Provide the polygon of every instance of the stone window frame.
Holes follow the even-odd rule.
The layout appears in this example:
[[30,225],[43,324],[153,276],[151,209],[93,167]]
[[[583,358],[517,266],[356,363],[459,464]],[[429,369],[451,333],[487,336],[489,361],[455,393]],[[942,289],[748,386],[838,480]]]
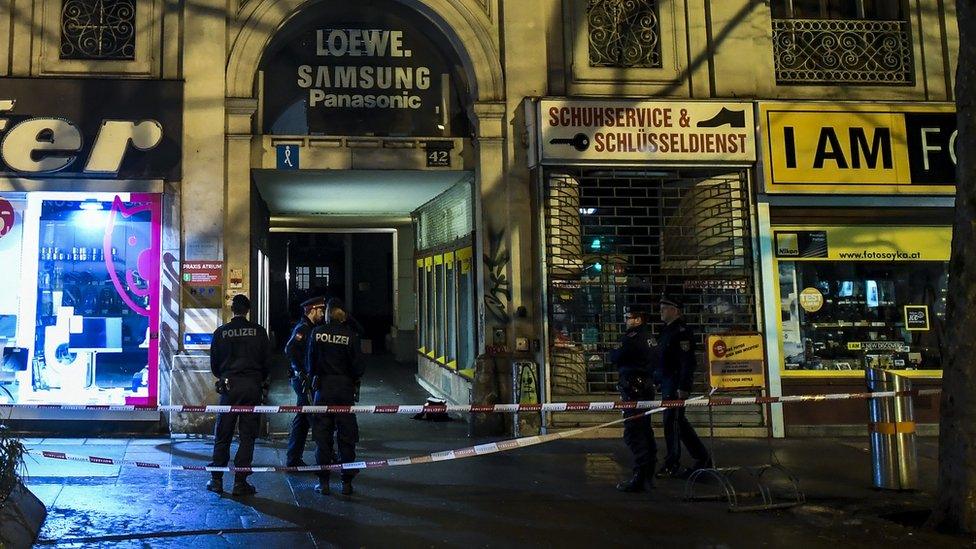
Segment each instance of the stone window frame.
[[135,41],[134,60],[98,59],[61,59],[61,17],[63,0],[39,0],[39,21],[33,28],[31,76],[82,76],[94,74],[107,74],[142,77],[157,77],[161,76],[162,19],[165,0],[135,0]]

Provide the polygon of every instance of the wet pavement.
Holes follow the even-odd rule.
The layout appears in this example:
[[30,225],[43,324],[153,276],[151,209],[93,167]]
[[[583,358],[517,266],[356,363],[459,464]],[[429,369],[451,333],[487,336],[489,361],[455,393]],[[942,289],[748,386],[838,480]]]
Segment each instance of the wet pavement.
[[[207,473],[156,470],[47,460],[30,460],[28,485],[50,511],[39,538],[38,546],[98,547],[387,547],[634,546],[753,547],[757,546],[848,547],[889,545],[937,547],[972,546],[973,540],[938,535],[917,527],[931,503],[937,451],[935,440],[922,440],[919,449],[922,491],[911,493],[878,492],[871,489],[866,439],[793,439],[774,442],[775,458],[798,476],[807,499],[806,505],[778,511],[730,513],[721,502],[690,503],[683,500],[684,481],[658,481],[653,493],[621,494],[612,486],[627,475],[629,457],[619,440],[566,440],[500,454],[439,463],[365,471],[355,481],[356,494],[341,497],[334,475],[332,496],[313,493],[314,475],[256,474],[250,478],[259,494],[238,498],[206,492]],[[405,456],[466,446],[485,441],[469,439],[465,422],[436,423],[417,421],[402,416],[361,416],[360,458],[369,459]],[[210,460],[211,440],[193,437],[146,439],[27,439],[30,448],[168,464],[205,464]],[[363,390],[362,403],[420,403],[427,396],[413,381],[414,369],[377,358],[371,365]],[[715,444],[720,465],[769,463],[770,456],[765,440],[723,439]],[[263,439],[255,451],[255,464],[284,464],[285,440]],[[290,398],[285,387],[276,387],[272,399],[284,404]],[[273,418],[270,431],[284,431],[288,417]],[[304,459],[313,461],[310,443]]]

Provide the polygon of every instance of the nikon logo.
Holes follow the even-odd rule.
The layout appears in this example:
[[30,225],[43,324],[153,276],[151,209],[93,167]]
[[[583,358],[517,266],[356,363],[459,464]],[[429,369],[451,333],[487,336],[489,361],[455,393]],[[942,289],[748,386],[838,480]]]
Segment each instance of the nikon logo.
[[[86,139],[75,124],[63,118],[44,117],[30,118],[10,125],[11,120],[1,116],[14,110],[15,99],[0,99],[0,132],[4,132],[0,141],[0,159],[10,170],[27,174],[48,174],[63,170],[76,161]],[[95,175],[113,175],[118,173],[130,145],[140,151],[148,151],[159,145],[163,137],[163,126],[155,120],[108,120],[102,121],[84,165],[83,173]]]
[[797,233],[776,233],[775,237],[776,243],[776,255],[782,257],[799,257],[799,250],[798,237]]

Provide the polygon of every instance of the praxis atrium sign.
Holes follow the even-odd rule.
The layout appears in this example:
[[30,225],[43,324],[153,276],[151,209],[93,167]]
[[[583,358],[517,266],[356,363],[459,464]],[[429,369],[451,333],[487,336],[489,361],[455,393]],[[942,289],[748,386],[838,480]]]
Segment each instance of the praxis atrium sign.
[[460,111],[454,68],[460,64],[451,58],[450,48],[442,47],[434,41],[438,31],[417,16],[391,4],[383,3],[382,9],[339,8],[313,20],[303,20],[280,32],[271,46],[262,67],[264,71],[264,133],[285,135],[326,134],[332,135],[421,136],[458,135],[466,124],[457,115]]

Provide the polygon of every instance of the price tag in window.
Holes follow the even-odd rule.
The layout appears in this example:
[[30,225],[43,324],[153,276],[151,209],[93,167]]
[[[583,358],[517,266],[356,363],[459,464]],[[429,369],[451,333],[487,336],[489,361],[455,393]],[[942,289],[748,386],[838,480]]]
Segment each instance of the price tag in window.
[[929,331],[929,314],[927,305],[908,305],[904,307],[904,319],[906,331]]

